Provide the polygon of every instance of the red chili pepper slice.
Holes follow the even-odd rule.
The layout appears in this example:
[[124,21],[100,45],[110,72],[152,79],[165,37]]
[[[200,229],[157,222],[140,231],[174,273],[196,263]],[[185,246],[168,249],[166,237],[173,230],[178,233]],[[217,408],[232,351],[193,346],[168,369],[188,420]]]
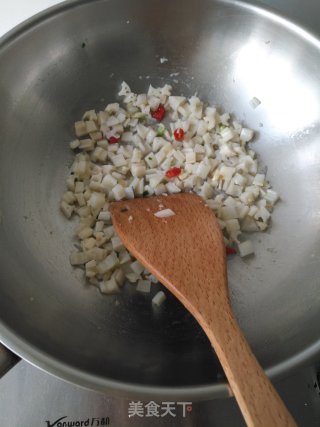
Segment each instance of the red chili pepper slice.
[[178,176],[182,171],[182,169],[178,167],[174,167],[172,168],[168,170],[167,170],[165,174],[167,178],[172,178]]
[[165,109],[163,105],[161,103],[158,108],[155,110],[151,112],[151,116],[158,121],[160,121],[164,118],[165,114]]
[[179,128],[174,131],[174,137],[176,141],[183,141],[185,133],[183,129],[181,128]]
[[227,257],[229,255],[233,255],[237,253],[236,249],[232,247],[226,246],[226,253]]
[[114,136],[112,136],[109,138],[108,139],[109,144],[114,144],[116,143],[121,139]]

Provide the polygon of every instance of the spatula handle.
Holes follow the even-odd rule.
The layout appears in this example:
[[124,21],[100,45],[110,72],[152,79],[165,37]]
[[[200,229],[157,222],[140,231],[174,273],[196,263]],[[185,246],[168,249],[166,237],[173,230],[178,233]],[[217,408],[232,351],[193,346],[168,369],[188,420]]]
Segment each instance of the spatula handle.
[[[294,420],[253,354],[236,321],[231,311],[226,311],[219,317],[219,321],[206,326],[208,336],[221,363],[235,397],[246,422],[249,427],[290,427],[297,426]],[[211,333],[207,328],[211,329]]]

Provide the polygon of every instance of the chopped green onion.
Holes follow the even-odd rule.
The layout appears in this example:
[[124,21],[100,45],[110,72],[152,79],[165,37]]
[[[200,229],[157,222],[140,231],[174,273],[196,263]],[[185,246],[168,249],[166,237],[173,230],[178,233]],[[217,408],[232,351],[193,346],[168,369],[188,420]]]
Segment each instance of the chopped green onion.
[[163,126],[159,126],[157,130],[157,136],[163,136],[165,131],[165,128]]

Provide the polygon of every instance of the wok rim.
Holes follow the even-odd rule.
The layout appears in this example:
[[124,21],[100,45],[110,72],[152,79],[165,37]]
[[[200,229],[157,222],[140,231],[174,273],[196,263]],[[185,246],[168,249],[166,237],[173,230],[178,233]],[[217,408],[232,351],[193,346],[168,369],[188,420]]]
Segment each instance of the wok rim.
[[[105,393],[109,392],[116,396],[123,397],[138,397],[194,399],[194,401],[209,400],[215,398],[223,398],[232,396],[232,392],[227,382],[223,382],[212,385],[182,386],[178,387],[145,385],[103,378],[67,364],[33,346],[26,340],[13,331],[0,319],[0,342],[13,352],[34,366],[61,379],[85,388]],[[42,24],[47,20],[70,9],[93,3],[103,2],[107,0],[65,0],[36,14],[14,27],[0,38],[0,54],[15,41],[38,24]],[[253,0],[211,0],[215,2],[236,6],[264,16],[269,19],[280,24],[315,46],[320,51],[320,37],[293,19],[289,18],[270,7],[257,5]],[[285,377],[294,370],[315,360],[320,353],[320,339],[301,351],[269,368],[265,369],[265,373],[273,382]]]

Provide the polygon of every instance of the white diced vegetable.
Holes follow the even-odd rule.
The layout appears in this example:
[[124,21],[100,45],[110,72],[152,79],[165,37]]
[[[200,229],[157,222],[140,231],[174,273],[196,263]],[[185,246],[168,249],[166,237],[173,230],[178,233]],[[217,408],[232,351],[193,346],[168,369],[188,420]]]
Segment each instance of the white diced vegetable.
[[269,211],[264,207],[259,207],[257,211],[254,216],[254,218],[258,220],[261,219],[263,222],[267,222],[269,219],[271,215]]
[[253,97],[250,101],[249,103],[252,108],[254,109],[258,107],[261,103],[261,102],[257,97]]
[[79,252],[75,251],[70,254],[70,264],[73,265],[79,265],[87,263],[89,260],[88,256],[86,252]]
[[169,182],[166,184],[166,188],[168,192],[172,194],[181,192],[181,189],[173,182]]
[[131,273],[126,273],[125,276],[128,280],[128,281],[132,283],[136,283],[140,278],[141,277],[140,274],[138,274],[133,272]]
[[229,233],[240,230],[240,225],[238,220],[236,219],[231,219],[229,220],[225,220],[225,222],[226,228]]
[[118,201],[124,199],[126,197],[126,193],[124,187],[122,185],[118,184],[114,187],[113,187],[112,191],[116,201],[117,199]]
[[107,294],[111,294],[118,293],[120,290],[115,278],[113,277],[110,279],[99,283],[99,287],[101,292]]
[[69,143],[71,149],[75,149],[79,147],[80,143],[81,142],[77,139],[72,141]]
[[238,244],[238,249],[241,257],[244,257],[250,255],[254,253],[252,242],[249,240],[247,240],[243,242]]
[[131,268],[132,272],[133,272],[139,275],[143,272],[144,268],[139,262],[139,261],[135,260],[137,261],[135,261],[131,264]]
[[76,199],[76,198],[73,192],[69,191],[67,191],[67,193],[66,191],[62,197],[62,201],[63,199],[66,203],[71,205],[75,203]]
[[109,211],[102,211],[99,213],[98,220],[106,222],[109,222],[111,219],[111,215]]
[[254,134],[253,130],[246,128],[242,128],[241,132],[240,133],[240,138],[242,141],[247,142],[251,140],[253,138]]
[[117,155],[113,155],[111,158],[112,163],[117,167],[124,166],[127,164],[127,163],[122,153]]
[[115,236],[111,238],[111,241],[113,248],[114,251],[118,252],[122,249],[124,248],[123,244],[119,237],[117,236]]
[[150,168],[155,168],[158,164],[157,160],[154,154],[154,153],[151,152],[146,155],[144,159],[147,164],[149,167]]
[[192,164],[196,162],[196,153],[194,152],[187,152],[185,155],[186,159],[186,163]]
[[107,190],[110,191],[117,185],[117,179],[112,176],[111,174],[108,174],[104,176],[101,183],[102,187]]
[[61,201],[60,206],[61,210],[66,217],[66,218],[70,218],[74,210],[74,208],[73,206],[68,204],[64,201]]
[[208,182],[204,182],[204,183],[201,188],[200,194],[204,199],[208,199],[212,197],[214,193],[214,190],[212,186]]
[[93,232],[93,229],[89,227],[87,227],[83,229],[78,233],[78,236],[80,240],[85,239],[91,236],[92,236]]
[[125,189],[125,194],[126,194],[125,198],[128,199],[134,199],[134,192],[132,187],[128,187],[126,188]]
[[202,161],[198,166],[195,172],[196,175],[203,179],[206,179],[210,171],[210,166],[205,164]]
[[163,180],[164,176],[159,174],[155,174],[151,176],[149,180],[150,185],[152,188],[156,188]]
[[79,141],[79,149],[86,151],[91,151],[93,150],[95,145],[95,141],[91,139],[83,139]]
[[236,219],[238,218],[238,212],[236,208],[236,207],[229,206],[225,206],[220,209],[220,215],[221,219],[225,220]]
[[136,148],[134,148],[131,160],[132,163],[140,163],[142,158],[142,154],[141,150],[140,150]]
[[166,300],[166,296],[164,292],[162,291],[160,291],[153,297],[152,302],[153,304],[157,306],[161,306],[164,302]]
[[124,285],[125,279],[125,275],[121,268],[119,268],[115,270],[112,275],[112,278],[114,278],[118,286],[121,287]]
[[131,257],[129,253],[126,249],[121,249],[119,253],[119,264],[121,265],[131,261]]
[[138,282],[136,290],[140,292],[147,293],[149,293],[151,288],[151,282],[149,280],[145,280],[139,279]]
[[174,213],[171,209],[164,209],[154,213],[154,217],[155,216],[158,218],[167,218],[175,215],[175,211]]
[[86,135],[88,134],[85,121],[79,121],[75,123],[75,133],[77,137],[81,137]]
[[269,189],[267,189],[265,197],[266,201],[270,203],[272,206],[279,200],[279,196],[278,193],[273,190]]
[[265,179],[265,175],[263,174],[259,174],[255,175],[255,176],[252,184],[254,185],[263,186],[264,184]]
[[234,137],[234,133],[231,128],[227,127],[220,132],[221,137],[221,141],[224,143],[228,142],[229,141]]
[[110,238],[111,240],[112,235],[113,237],[115,233],[114,231],[114,227],[112,226],[108,226],[110,227],[106,227],[104,231],[105,235],[109,241]]
[[98,131],[97,125],[96,125],[95,121],[91,120],[89,120],[85,122],[86,126],[87,133]]
[[102,193],[97,192],[93,192],[90,197],[88,201],[88,205],[92,207],[94,209],[100,210],[103,206],[105,202],[105,195]]
[[140,163],[138,164],[135,163],[131,165],[131,170],[132,176],[136,177],[140,177],[139,178],[144,176],[146,172],[146,166],[143,164]]
[[111,270],[117,266],[119,262],[117,255],[115,252],[112,252],[111,254],[107,256],[104,260],[98,263],[97,268],[98,272],[101,274],[103,274],[110,270]]

